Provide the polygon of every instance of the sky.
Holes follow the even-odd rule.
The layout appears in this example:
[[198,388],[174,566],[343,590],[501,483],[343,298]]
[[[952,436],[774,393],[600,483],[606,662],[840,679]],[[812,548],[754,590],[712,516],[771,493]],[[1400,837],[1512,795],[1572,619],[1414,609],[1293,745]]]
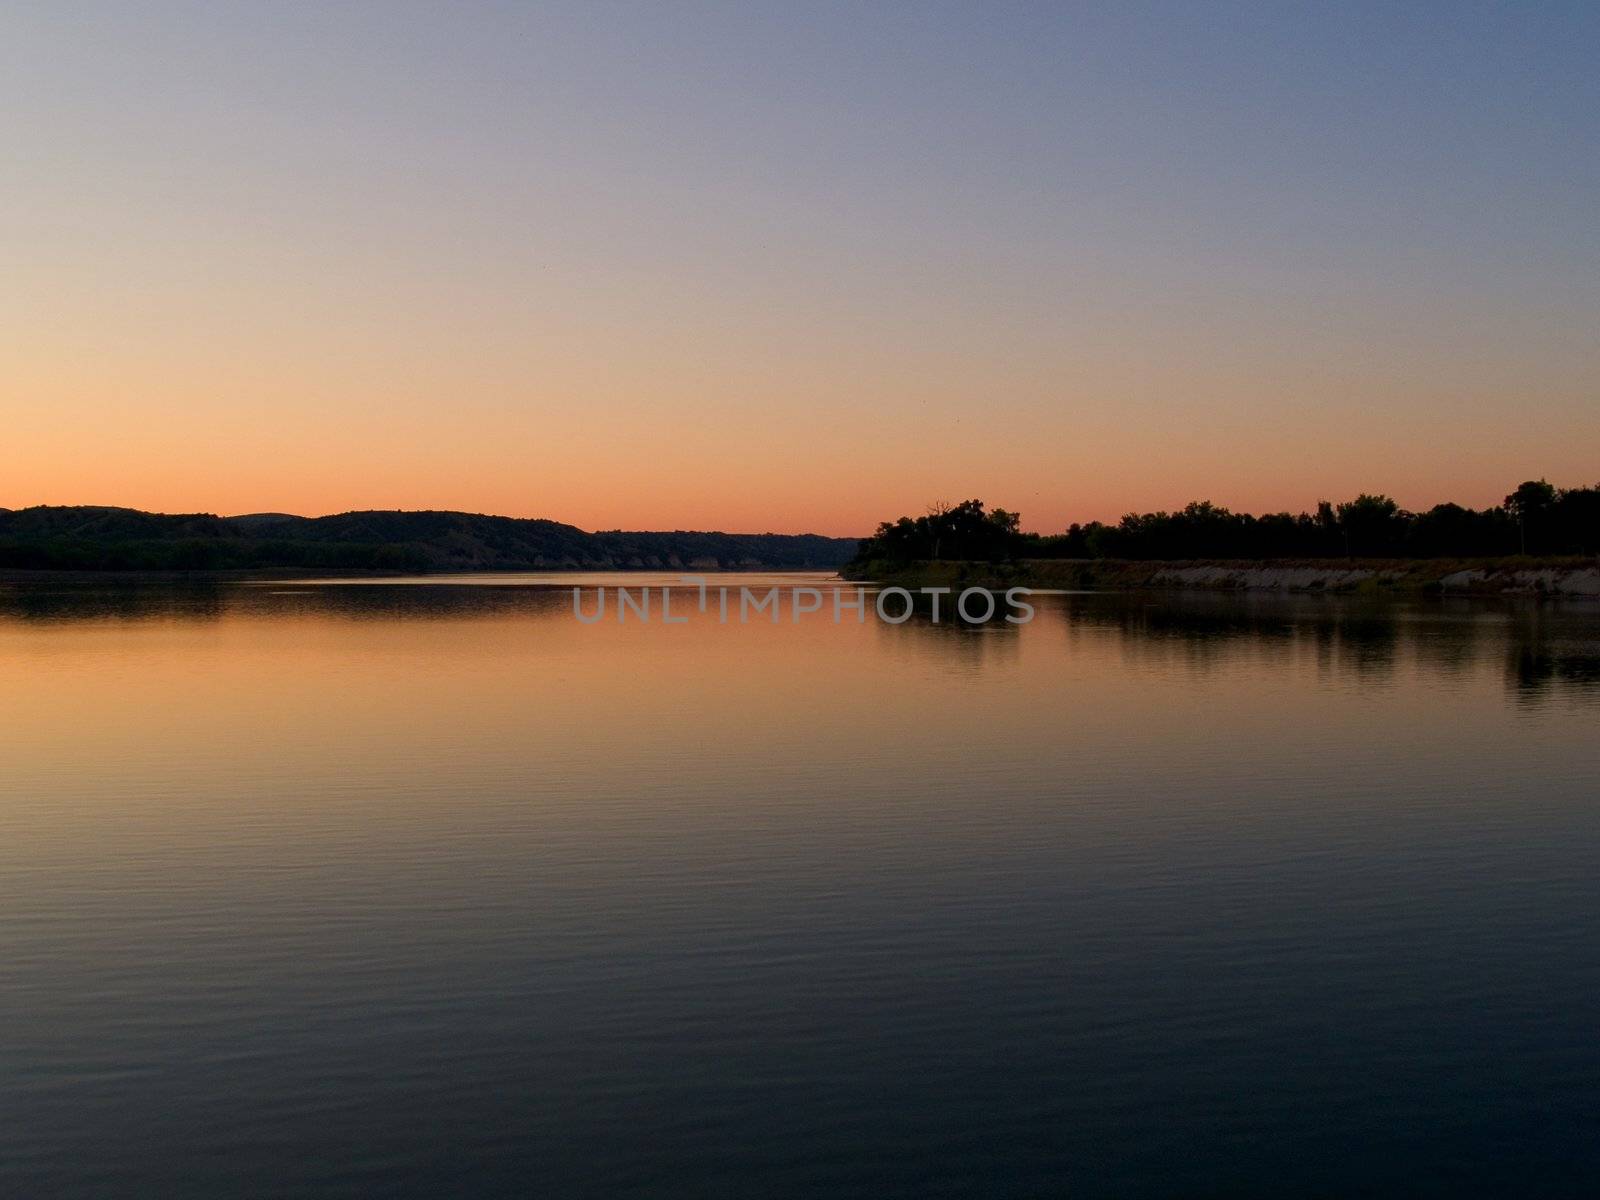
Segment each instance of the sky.
[[48,3],[0,9],[0,505],[115,504],[176,513],[446,508],[554,518],[590,528],[866,533],[880,520],[973,496],[1020,512],[1031,530],[1209,499],[1245,511],[1293,509],[1381,490],[1408,506],[1494,503],[1525,477],[1593,485],[1600,467],[1600,4],[1542,4],[476,3]]

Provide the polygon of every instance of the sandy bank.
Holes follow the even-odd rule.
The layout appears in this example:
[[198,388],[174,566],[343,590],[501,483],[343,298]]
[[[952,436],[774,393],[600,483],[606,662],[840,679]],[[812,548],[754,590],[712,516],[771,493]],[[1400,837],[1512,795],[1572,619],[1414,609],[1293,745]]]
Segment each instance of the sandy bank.
[[1447,594],[1600,597],[1600,560],[1510,558],[1469,560],[1224,560],[1175,562],[1107,560],[1024,560],[1007,564],[928,562],[905,565],[869,564],[863,568],[845,568],[844,577],[905,585],[1027,586],[1072,589],[1177,588],[1316,592],[1421,592]]

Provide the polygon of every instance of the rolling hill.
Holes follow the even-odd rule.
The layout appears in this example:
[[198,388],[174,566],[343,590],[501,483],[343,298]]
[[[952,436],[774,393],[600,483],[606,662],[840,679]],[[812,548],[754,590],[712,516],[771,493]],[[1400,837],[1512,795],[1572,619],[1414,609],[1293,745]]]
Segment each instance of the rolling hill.
[[545,569],[783,569],[834,568],[849,560],[857,549],[857,539],[799,535],[676,531],[590,532],[555,521],[440,511],[361,511],[311,518],[271,512],[225,517],[208,514],[159,514],[115,507],[43,506],[0,511],[0,568],[63,570],[209,570],[324,569],[440,571]]

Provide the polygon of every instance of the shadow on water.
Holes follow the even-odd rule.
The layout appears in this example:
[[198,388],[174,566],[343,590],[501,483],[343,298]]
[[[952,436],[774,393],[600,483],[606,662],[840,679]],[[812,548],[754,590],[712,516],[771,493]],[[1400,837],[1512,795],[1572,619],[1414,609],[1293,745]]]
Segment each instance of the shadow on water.
[[1507,655],[1506,684],[1520,702],[1534,702],[1549,698],[1553,693],[1582,694],[1600,701],[1600,657],[1593,650],[1579,651],[1568,648],[1524,644],[1510,648]]
[[0,621],[45,623],[214,621],[234,617],[261,619],[302,616],[356,620],[422,620],[523,615],[544,616],[571,615],[570,591],[546,586],[498,587],[446,584],[424,586],[371,584],[315,585],[291,581],[255,582],[197,580],[101,584],[0,584]]
[[1516,600],[1442,599],[1397,599],[1311,595],[1166,592],[1059,596],[1055,605],[1067,637],[1113,636],[1130,663],[1178,661],[1200,675],[1247,661],[1284,665],[1309,656],[1325,675],[1346,675],[1373,686],[1384,684],[1403,665],[1437,678],[1457,677],[1503,662],[1506,690],[1525,701],[1556,691],[1600,697],[1600,607],[1581,601],[1566,604]]

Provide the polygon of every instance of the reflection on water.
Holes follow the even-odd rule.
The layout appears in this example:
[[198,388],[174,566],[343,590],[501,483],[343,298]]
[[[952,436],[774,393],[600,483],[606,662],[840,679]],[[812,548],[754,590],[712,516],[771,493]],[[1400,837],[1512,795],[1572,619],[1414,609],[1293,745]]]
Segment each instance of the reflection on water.
[[1598,984],[1600,612],[1595,606],[1184,593],[1040,596],[1033,624],[760,622],[580,625],[563,580],[0,586],[0,1043],[5,1056],[0,1192],[9,1195],[755,1195],[1588,1194],[1600,1180],[1590,1122],[1600,1093],[1594,998]]
[[[1120,634],[1127,655],[1183,663],[1195,670],[1227,663],[1244,651],[1256,660],[1296,661],[1311,647],[1323,668],[1380,682],[1401,666],[1447,675],[1481,671],[1489,661],[1502,663],[1505,684],[1518,698],[1531,701],[1554,689],[1578,700],[1600,688],[1600,606],[1591,601],[1543,602],[1471,599],[1407,601],[1377,598],[1174,591],[1128,595],[1099,593],[1040,594],[1033,599],[1046,624],[1055,624],[1073,636],[1110,629]],[[248,583],[215,581],[0,586],[0,622],[185,621],[316,616],[348,620],[432,620],[511,616],[572,617],[571,586],[582,586],[586,612],[595,613],[595,589],[672,587],[682,594],[673,615],[692,614],[695,588],[681,584],[682,575],[635,572],[626,574],[582,573],[350,579]],[[927,642],[967,662],[1004,653],[1020,630],[998,618],[982,630],[952,617],[947,598],[942,621],[931,620],[928,602],[920,597],[911,619],[887,637],[910,648]],[[712,585],[753,588],[812,586],[828,590],[837,582],[832,575],[712,575]],[[802,618],[809,627],[832,623],[830,600],[820,613]],[[604,621],[617,620],[614,600]],[[999,641],[971,640],[976,632]]]

